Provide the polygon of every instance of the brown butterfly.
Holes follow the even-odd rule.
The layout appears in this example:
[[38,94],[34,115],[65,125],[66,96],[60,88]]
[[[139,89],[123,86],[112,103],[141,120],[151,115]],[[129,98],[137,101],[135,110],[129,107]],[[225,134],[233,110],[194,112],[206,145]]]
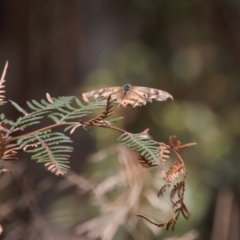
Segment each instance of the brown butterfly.
[[126,84],[123,86],[121,86],[106,88],[99,89],[88,92],[82,94],[83,99],[85,102],[89,102],[89,98],[91,100],[95,100],[106,101],[110,94],[111,98],[116,100],[119,105],[126,106],[129,104],[133,107],[145,105],[148,102],[152,102],[152,99],[156,99],[158,101],[163,101],[169,98],[173,99],[173,97],[168,93],[164,91],[158,89],[143,87],[135,86],[131,86],[130,84]]

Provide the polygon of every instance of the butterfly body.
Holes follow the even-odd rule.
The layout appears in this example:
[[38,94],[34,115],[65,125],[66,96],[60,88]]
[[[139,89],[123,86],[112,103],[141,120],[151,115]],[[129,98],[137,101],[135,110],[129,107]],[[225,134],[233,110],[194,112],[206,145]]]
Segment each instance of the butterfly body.
[[130,84],[125,84],[122,88],[122,100],[124,98],[132,87]]
[[129,84],[125,84],[124,86],[119,86],[115,87],[105,88],[95,90],[85,93],[82,94],[83,98],[85,102],[89,102],[89,98],[91,100],[97,100],[106,101],[110,94],[112,99],[116,100],[119,105],[125,106],[130,105],[133,107],[145,105],[148,102],[152,102],[152,98],[158,101],[163,101],[169,98],[173,99],[173,97],[168,93],[164,91],[158,89],[150,88],[145,87],[133,86]]

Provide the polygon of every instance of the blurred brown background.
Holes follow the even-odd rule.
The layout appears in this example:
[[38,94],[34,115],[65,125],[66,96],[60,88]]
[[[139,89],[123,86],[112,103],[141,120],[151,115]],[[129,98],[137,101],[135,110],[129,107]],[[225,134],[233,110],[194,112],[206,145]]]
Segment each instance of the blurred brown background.
[[[6,167],[15,173],[15,177],[5,174],[0,175],[0,223],[3,228],[2,239],[100,239],[102,233],[102,239],[186,239],[236,240],[240,239],[240,211],[239,207],[240,193],[240,163],[239,159],[240,127],[240,2],[235,0],[186,1],[166,0],[143,0],[117,1],[91,0],[85,1],[75,0],[23,1],[1,0],[0,5],[0,68],[3,69],[6,60],[10,61],[6,79],[6,97],[15,101],[25,108],[28,100],[45,98],[46,91],[53,96],[78,95],[87,90],[120,85],[125,83],[162,89],[172,94],[175,100],[162,103],[156,102],[133,110],[129,108],[117,110],[119,114],[125,117],[120,126],[135,133],[150,127],[150,134],[155,140],[167,142],[169,136],[175,134],[183,143],[197,141],[198,145],[187,150],[184,157],[188,173],[186,197],[186,203],[192,216],[187,222],[181,218],[173,233],[145,224],[142,219],[133,220],[137,213],[143,213],[159,222],[168,219],[169,212],[165,210],[168,200],[163,204],[161,199],[157,199],[155,204],[150,200],[154,197],[147,190],[156,187],[156,193],[162,183],[162,176],[156,171],[152,171],[141,184],[142,191],[138,189],[140,179],[129,180],[129,175],[124,175],[130,184],[129,195],[133,185],[139,192],[129,199],[125,196],[120,200],[127,204],[133,199],[139,203],[138,211],[132,211],[134,204],[128,208],[124,217],[114,218],[114,214],[121,212],[121,204],[116,205],[117,210],[110,205],[124,192],[123,185],[116,191],[118,181],[114,177],[119,168],[118,163],[119,158],[118,149],[114,144],[117,134],[96,129],[89,132],[79,130],[73,136],[75,150],[71,158],[71,171],[64,177],[54,176],[44,168],[42,164],[37,164],[23,153],[19,157],[18,162],[10,163],[1,162],[1,168]],[[20,116],[9,104],[2,109],[11,120]],[[99,163],[90,163],[87,159],[99,159]],[[97,188],[100,182],[105,184],[102,191]],[[119,224],[113,225],[113,219],[119,220]],[[108,204],[102,209],[108,198]],[[159,203],[160,209],[155,210]],[[100,155],[89,156],[96,153]],[[149,202],[147,207],[146,198]]]

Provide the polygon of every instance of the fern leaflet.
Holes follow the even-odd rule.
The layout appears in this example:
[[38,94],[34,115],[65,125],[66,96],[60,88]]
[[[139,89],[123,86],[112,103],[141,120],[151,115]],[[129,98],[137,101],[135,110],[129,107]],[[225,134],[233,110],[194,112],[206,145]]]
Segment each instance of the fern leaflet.
[[106,103],[101,102],[88,104],[89,105],[83,105],[79,99],[75,97],[71,103],[70,102],[60,107],[57,107],[55,112],[52,113],[48,116],[56,123],[61,123],[70,120],[78,120],[87,114],[91,113],[92,110],[97,109],[101,109],[106,106]]
[[125,146],[126,146],[137,152],[142,156],[152,162],[158,163],[160,162],[159,149],[159,145],[152,141],[150,135],[144,132],[139,134],[134,134],[126,133],[122,134],[117,140],[119,142]]
[[[69,168],[68,164],[68,160],[73,149],[70,145],[66,145],[72,142],[70,138],[62,133],[56,132],[51,132],[49,129],[48,131],[40,132],[32,134],[18,140],[17,144],[25,151],[31,154],[31,158],[36,161],[46,163],[47,168],[53,172],[57,175],[64,174],[67,170]],[[51,169],[48,168],[51,164]]]
[[4,80],[8,66],[8,61],[7,61],[4,68],[2,75],[0,79],[0,90],[1,88],[0,93],[0,105],[4,105],[3,104],[7,102],[2,100],[5,98],[5,90],[2,89],[5,88],[4,82],[5,84],[5,78]]

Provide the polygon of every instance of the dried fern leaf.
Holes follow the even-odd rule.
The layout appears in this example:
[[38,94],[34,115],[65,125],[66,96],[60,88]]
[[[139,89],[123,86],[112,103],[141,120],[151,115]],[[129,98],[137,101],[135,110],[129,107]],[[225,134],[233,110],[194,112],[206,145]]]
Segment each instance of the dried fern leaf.
[[159,198],[159,196],[163,196],[163,195],[167,188],[168,186],[169,188],[170,184],[165,184],[159,191],[157,195]]
[[169,169],[166,173],[166,177],[165,177],[168,183],[169,181],[169,183],[177,179],[180,175],[184,175],[185,173],[185,167],[183,163],[180,158],[178,158]]
[[160,144],[159,149],[160,158],[162,163],[164,164],[169,157],[169,154],[170,152],[165,144]]
[[[178,199],[179,198],[183,197],[184,192],[185,188],[185,181],[182,181],[178,183],[174,185],[174,186],[170,194],[170,198],[172,201],[173,202],[175,201],[173,200],[176,194],[177,194]],[[175,203],[177,203],[176,201]]]
[[3,160],[8,161],[13,160],[17,160],[17,158],[16,156],[18,149],[19,151],[19,147],[15,144],[10,144],[8,140],[9,139],[4,138],[2,134],[0,134],[0,159]]
[[0,105],[2,105],[6,102],[4,101],[3,101],[5,97],[5,90],[2,89],[5,88],[5,84],[4,86],[5,81],[5,77],[8,66],[8,60],[5,64],[5,65],[2,75],[0,79]]
[[186,148],[196,145],[198,143],[190,143],[182,145],[181,146],[181,142],[178,140],[177,139],[175,135],[174,136],[170,136],[169,140],[170,146],[173,150],[180,154],[182,154],[183,150]]
[[145,216],[141,215],[137,215],[137,216],[142,218],[146,220],[152,224],[158,227],[162,227],[166,228],[167,231],[172,224],[173,224],[172,229],[173,230],[174,230],[175,222],[176,224],[176,219],[172,218],[170,219],[166,222],[161,223],[157,223],[151,220]]
[[105,109],[100,116],[97,117],[87,121],[88,122],[86,122],[79,120],[80,123],[84,125],[89,125],[93,126],[95,125],[102,124],[106,123],[107,124],[105,121],[102,121],[105,119],[111,115],[112,115],[114,107],[113,104],[113,100],[111,100],[111,95],[109,95],[109,98],[108,96],[107,101]]
[[145,158],[144,156],[140,155],[138,159],[140,163],[143,168],[148,168],[146,169],[158,166],[160,164],[152,162]]

